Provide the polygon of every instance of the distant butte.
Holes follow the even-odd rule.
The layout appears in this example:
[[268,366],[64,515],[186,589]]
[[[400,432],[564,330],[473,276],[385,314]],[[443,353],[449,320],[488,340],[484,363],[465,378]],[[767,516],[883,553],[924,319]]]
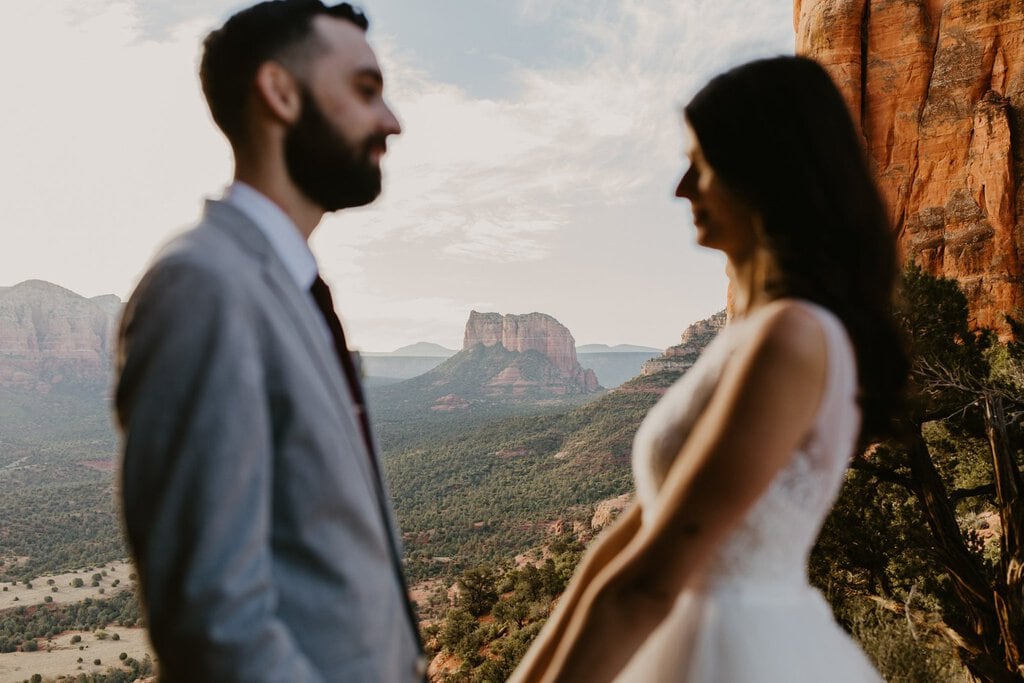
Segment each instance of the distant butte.
[[[472,310],[465,329],[463,351],[467,351],[478,345],[489,347],[499,345],[509,351],[520,353],[536,351],[544,355],[560,373],[565,384],[564,393],[588,393],[596,391],[601,387],[593,370],[583,368],[578,362],[574,338],[567,328],[549,315],[537,312],[519,315],[503,315],[499,313],[483,313]],[[490,381],[489,385],[497,388],[506,385],[512,385],[524,381],[518,368],[509,367]]]

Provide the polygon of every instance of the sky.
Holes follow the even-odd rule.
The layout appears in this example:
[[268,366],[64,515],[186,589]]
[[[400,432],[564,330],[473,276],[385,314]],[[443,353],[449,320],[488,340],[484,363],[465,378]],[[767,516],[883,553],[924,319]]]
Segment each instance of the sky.
[[[792,2],[784,0],[369,0],[361,5],[371,21],[368,37],[385,73],[385,96],[404,127],[384,158],[384,192],[374,204],[325,217],[310,244],[333,291],[352,347],[381,352],[423,340],[459,349],[469,311],[547,312],[569,328],[578,343],[637,344],[661,348],[677,343],[684,327],[725,307],[724,258],[695,245],[689,206],[671,195],[686,162],[681,107],[711,76],[749,59],[793,52]],[[197,220],[204,198],[220,196],[233,173],[229,149],[208,115],[196,74],[202,36],[249,3],[230,0],[43,0],[8,4],[0,13],[0,49],[5,95],[0,115],[0,188],[5,222],[0,260],[0,287],[41,278],[89,297],[112,293],[125,300],[162,244]]]

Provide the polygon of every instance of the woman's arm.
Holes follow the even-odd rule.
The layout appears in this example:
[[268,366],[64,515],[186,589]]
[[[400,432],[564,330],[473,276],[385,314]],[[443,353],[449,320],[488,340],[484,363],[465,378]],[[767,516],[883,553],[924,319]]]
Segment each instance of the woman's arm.
[[782,304],[769,314],[750,344],[728,364],[716,390],[675,461],[662,488],[657,512],[650,525],[641,529],[630,542],[585,588],[542,681],[610,681],[669,612],[680,591],[694,579],[705,561],[761,495],[806,436],[817,414],[826,378],[827,356],[824,332],[814,315],[798,305]]
[[562,639],[582,595],[595,576],[617,556],[634,538],[641,525],[641,509],[639,504],[632,504],[614,523],[609,529],[595,540],[582,559],[565,591],[559,598],[557,605],[538,636],[511,677],[508,683],[523,683],[540,680],[543,676],[559,643]]

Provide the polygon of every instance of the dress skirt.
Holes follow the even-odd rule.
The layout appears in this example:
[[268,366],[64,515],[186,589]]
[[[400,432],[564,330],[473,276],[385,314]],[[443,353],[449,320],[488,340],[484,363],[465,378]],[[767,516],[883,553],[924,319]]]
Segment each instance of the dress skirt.
[[882,680],[858,646],[835,621],[828,605],[819,592],[808,585],[753,584],[744,582],[719,586],[707,591],[688,590],[681,593],[669,615],[638,651],[616,679],[617,683],[823,683],[878,683]]

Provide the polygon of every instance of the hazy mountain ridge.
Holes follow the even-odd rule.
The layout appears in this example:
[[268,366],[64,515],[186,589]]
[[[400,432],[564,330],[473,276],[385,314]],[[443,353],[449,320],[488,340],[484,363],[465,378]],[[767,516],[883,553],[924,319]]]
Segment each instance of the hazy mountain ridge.
[[[631,351],[624,349],[643,348],[626,345],[611,347],[604,345],[587,345],[577,348],[577,360],[584,369],[593,370],[600,385],[606,388],[612,388],[639,374],[644,362],[661,354],[661,350]],[[361,365],[365,381],[372,386],[381,386],[407,380],[430,371],[446,360],[445,356],[429,356],[397,355],[393,353],[380,353],[360,352]],[[586,348],[604,348],[621,349],[601,352],[578,350]],[[415,348],[415,344],[404,348]]]
[[30,280],[0,290],[0,386],[28,388],[46,392],[56,385],[69,382],[109,382],[110,361],[115,343],[115,325],[121,304],[118,298],[110,295],[88,299],[60,286],[40,280]]
[[658,348],[625,344],[619,344],[612,346],[605,344],[588,344],[575,347],[577,354],[594,354],[617,353],[643,353],[660,354],[663,350]]
[[429,357],[446,358],[456,354],[457,350],[447,348],[439,344],[431,342],[420,341],[415,343],[404,346],[389,352],[362,351],[361,354],[365,357]]
[[643,351],[639,352],[621,351],[612,351],[608,352],[579,352],[577,357],[581,366],[594,371],[601,386],[611,389],[640,374],[644,363],[661,354],[661,351]]
[[394,382],[408,380],[432,370],[445,361],[447,357],[439,356],[401,356],[388,354],[374,355],[360,352],[359,356],[362,373],[365,382],[369,384],[379,383],[383,380],[390,380]]

